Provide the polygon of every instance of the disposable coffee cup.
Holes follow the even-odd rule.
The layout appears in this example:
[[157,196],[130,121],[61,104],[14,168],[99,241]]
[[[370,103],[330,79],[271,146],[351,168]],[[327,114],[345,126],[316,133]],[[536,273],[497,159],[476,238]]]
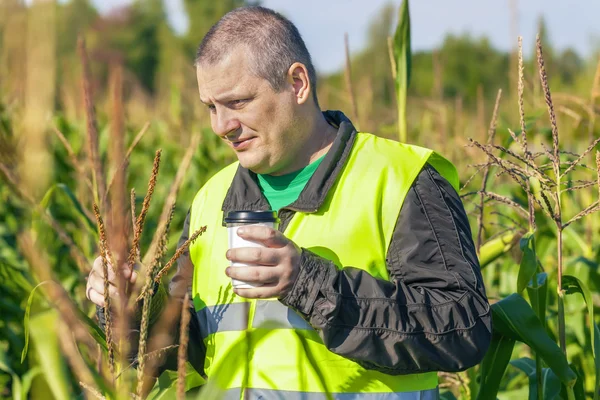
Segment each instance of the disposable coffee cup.
[[[230,211],[224,219],[228,230],[229,244],[229,248],[254,247],[265,247],[261,244],[245,240],[238,236],[237,231],[241,226],[260,225],[270,227],[274,229],[278,229],[279,221],[276,211]],[[253,288],[261,285],[257,285],[233,279],[232,280],[232,286],[235,288]],[[238,262],[231,262],[230,267],[238,267],[257,266]]]

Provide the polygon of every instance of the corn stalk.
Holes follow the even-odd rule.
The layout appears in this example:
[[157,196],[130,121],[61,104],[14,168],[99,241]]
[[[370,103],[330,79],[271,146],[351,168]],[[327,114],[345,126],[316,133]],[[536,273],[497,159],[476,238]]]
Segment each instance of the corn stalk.
[[392,71],[395,83],[398,118],[398,132],[400,142],[406,143],[408,140],[407,115],[407,94],[410,80],[411,70],[411,51],[410,22],[409,7],[408,0],[403,0],[399,12],[399,21],[393,38],[391,55],[393,53],[392,66]]

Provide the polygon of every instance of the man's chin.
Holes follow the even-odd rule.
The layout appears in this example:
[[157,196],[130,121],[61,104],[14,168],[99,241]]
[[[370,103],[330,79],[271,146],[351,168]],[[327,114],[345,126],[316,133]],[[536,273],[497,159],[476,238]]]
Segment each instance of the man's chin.
[[241,158],[239,153],[238,155],[238,160],[241,166],[257,174],[261,174],[265,173],[266,169],[264,163],[262,163],[258,160],[252,159],[248,157],[244,157],[242,154]]

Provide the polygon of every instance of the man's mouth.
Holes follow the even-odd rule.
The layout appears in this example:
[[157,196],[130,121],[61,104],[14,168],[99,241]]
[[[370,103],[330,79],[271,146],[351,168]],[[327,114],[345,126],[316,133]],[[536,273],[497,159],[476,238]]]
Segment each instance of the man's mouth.
[[254,141],[255,137],[248,137],[248,138],[232,140],[229,140],[229,141],[231,145],[234,150],[242,150],[246,148]]

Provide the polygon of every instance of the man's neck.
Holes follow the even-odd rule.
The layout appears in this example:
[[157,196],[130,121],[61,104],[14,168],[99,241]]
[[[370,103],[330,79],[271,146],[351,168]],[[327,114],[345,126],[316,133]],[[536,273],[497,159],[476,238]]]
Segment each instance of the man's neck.
[[310,144],[314,143],[315,145],[311,153],[309,164],[315,161],[325,154],[330,149],[337,134],[337,129],[328,123],[321,112],[317,121],[316,126],[311,136]]
[[298,154],[306,155],[292,165],[278,172],[269,174],[269,175],[276,176],[288,174],[303,168],[315,161],[325,154],[331,147],[337,134],[337,129],[328,123],[321,111],[317,109],[318,115],[311,116],[310,119],[314,123],[307,127],[310,131],[304,146],[298,150]]

